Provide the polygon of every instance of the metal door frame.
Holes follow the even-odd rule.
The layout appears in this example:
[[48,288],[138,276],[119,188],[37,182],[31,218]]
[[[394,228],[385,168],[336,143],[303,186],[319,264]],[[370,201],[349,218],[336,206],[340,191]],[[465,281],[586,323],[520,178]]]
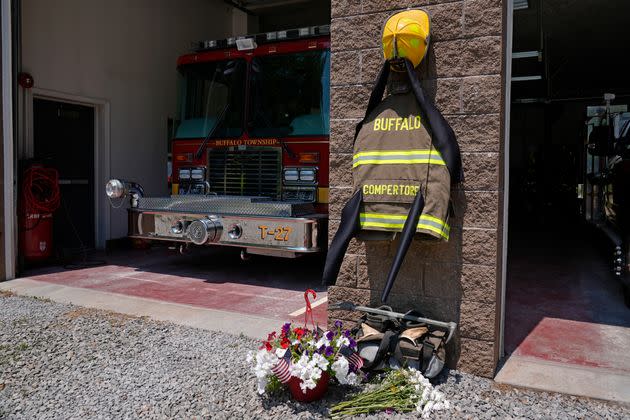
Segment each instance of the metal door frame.
[[15,229],[16,221],[16,213],[14,165],[13,104],[13,62],[12,55],[13,51],[12,44],[12,13],[10,0],[3,0],[0,6],[1,26],[2,81],[2,110],[3,174],[3,207],[4,213],[3,228],[5,273],[0,275],[7,280],[15,278],[16,260],[17,238]]
[[504,34],[505,45],[504,46],[505,69],[503,108],[504,117],[503,122],[503,137],[504,141],[503,150],[503,169],[502,232],[501,266],[500,277],[500,307],[499,330],[499,358],[503,357],[505,352],[504,343],[507,270],[508,246],[509,195],[510,167],[510,129],[511,107],[512,55],[513,31],[513,0],[508,0],[506,3]]
[[33,130],[33,99],[41,99],[90,107],[94,109],[94,197],[94,213],[95,221],[94,232],[95,244],[97,248],[104,248],[106,240],[110,238],[110,208],[109,203],[99,186],[105,184],[110,177],[110,103],[105,99],[81,96],[50,90],[38,88],[34,88],[29,90],[21,89],[20,98],[24,105],[22,114],[23,118],[21,125],[23,132],[20,138],[25,140],[18,145],[20,158],[28,158],[33,156],[34,147]]

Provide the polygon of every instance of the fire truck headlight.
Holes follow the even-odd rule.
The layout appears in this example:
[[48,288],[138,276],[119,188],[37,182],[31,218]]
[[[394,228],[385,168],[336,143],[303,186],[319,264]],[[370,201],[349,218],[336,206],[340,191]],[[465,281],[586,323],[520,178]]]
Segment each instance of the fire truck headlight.
[[205,178],[205,168],[203,167],[199,167],[195,168],[191,168],[190,173],[190,177],[192,180],[199,181],[203,181]]
[[119,198],[125,196],[127,192],[123,181],[116,179],[112,179],[107,182],[105,187],[106,195],[110,198]]
[[190,168],[180,168],[178,173],[180,181],[181,180],[190,180],[191,176],[191,172]]
[[316,178],[316,170],[313,168],[301,168],[300,171],[299,175],[299,179],[300,181],[309,182],[314,182]]
[[299,173],[297,168],[288,168],[284,170],[284,180],[288,182],[294,182],[299,180]]

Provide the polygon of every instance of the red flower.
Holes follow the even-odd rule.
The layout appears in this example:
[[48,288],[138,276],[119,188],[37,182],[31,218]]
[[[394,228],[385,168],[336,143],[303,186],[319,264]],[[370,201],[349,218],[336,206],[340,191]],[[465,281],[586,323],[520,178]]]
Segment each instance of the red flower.
[[284,338],[281,342],[281,344],[280,344],[283,349],[287,349],[289,347],[290,343],[290,341],[286,338]]
[[301,340],[305,332],[305,330],[301,328],[296,328],[295,327],[294,332],[296,335],[298,340]]
[[263,349],[264,347],[267,351],[271,351],[272,349],[272,345],[267,341],[263,341],[261,347],[260,345],[259,349]]

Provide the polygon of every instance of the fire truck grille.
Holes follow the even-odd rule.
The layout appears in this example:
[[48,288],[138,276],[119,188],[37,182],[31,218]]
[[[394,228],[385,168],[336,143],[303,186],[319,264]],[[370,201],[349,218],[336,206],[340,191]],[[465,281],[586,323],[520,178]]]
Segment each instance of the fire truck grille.
[[263,196],[275,198],[280,198],[281,182],[281,152],[280,148],[256,147],[249,147],[244,150],[216,149],[210,149],[208,154],[209,160],[209,175],[210,191],[220,195],[253,196]]

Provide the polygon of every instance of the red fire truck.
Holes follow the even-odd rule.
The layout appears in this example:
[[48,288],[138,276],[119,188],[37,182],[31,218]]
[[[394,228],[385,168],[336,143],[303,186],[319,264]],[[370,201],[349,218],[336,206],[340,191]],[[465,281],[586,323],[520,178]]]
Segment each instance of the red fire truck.
[[112,199],[130,197],[129,237],[150,240],[173,241],[184,247],[190,245],[220,245],[240,247],[244,253],[289,257],[323,251],[327,238],[329,167],[329,101],[330,49],[329,25],[200,42],[194,52],[180,57],[177,63],[179,74],[179,119],[172,143],[172,195],[168,197],[145,197],[140,184],[112,178],[106,185],[106,193]]

